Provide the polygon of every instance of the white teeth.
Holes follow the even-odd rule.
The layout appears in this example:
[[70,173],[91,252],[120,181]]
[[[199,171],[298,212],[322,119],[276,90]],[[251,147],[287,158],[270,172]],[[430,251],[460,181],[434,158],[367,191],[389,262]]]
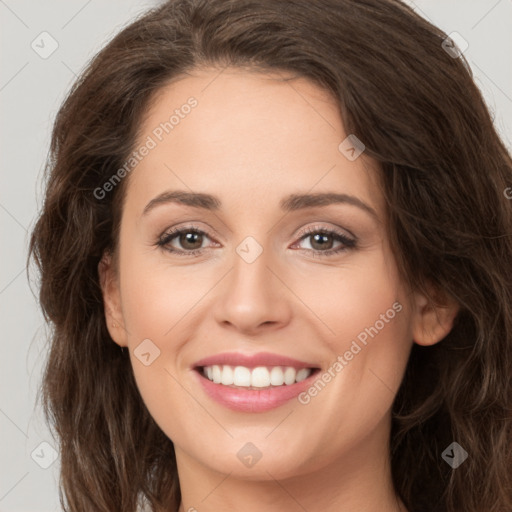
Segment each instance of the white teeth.
[[284,381],[284,376],[282,368],[278,367],[273,367],[270,373],[270,384],[276,386],[278,386],[283,385]]
[[221,384],[226,385],[231,385],[234,383],[234,379],[233,370],[230,366],[224,366],[222,372]]
[[[251,384],[251,371],[247,368],[240,366],[236,366],[234,372],[234,380],[233,384],[237,386],[245,386],[249,387]],[[223,368],[227,368],[224,365]]]
[[252,370],[251,377],[251,385],[254,387],[268,387],[270,384],[270,374],[269,370],[265,367],[257,367]]
[[298,370],[292,367],[281,367],[277,366],[269,368],[262,366],[251,369],[246,367],[240,366],[233,367],[228,365],[215,365],[202,368],[204,376],[215,383],[229,386],[234,385],[240,387],[245,387],[264,388],[272,386],[291,385],[297,382],[301,382],[310,376],[312,369],[306,368],[302,368]]
[[217,366],[219,365],[214,365],[212,369],[212,379],[214,383],[221,383],[222,377],[222,372],[221,367]]
[[295,369],[291,367],[287,367],[285,370],[284,375],[284,381],[286,385],[290,385],[294,383],[295,381],[296,375],[296,371]]
[[306,368],[301,368],[297,373],[296,378],[296,382],[300,382],[304,380],[309,376],[311,372],[310,370]]

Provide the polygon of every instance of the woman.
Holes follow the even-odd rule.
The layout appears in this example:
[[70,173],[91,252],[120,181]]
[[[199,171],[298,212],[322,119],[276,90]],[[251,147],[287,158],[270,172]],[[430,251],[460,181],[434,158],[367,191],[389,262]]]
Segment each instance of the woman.
[[475,512],[512,510],[511,478],[512,208],[505,192],[512,184],[512,163],[464,60],[442,32],[396,0],[247,1],[170,0],[126,28],[96,56],[59,111],[53,132],[45,204],[32,236],[30,249],[41,270],[41,305],[54,330],[43,386],[45,412],[60,438],[62,503],[71,511],[217,511],[221,510],[424,511]]

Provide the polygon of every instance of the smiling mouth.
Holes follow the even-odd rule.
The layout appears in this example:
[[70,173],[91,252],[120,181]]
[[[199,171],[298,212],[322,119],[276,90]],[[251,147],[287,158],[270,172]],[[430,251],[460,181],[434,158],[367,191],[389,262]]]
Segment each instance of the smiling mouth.
[[253,390],[259,390],[269,388],[286,387],[304,381],[314,374],[319,372],[320,368],[296,368],[289,366],[258,366],[253,368],[249,368],[244,366],[220,365],[212,365],[210,366],[199,366],[194,369],[203,377],[216,384],[236,389]]

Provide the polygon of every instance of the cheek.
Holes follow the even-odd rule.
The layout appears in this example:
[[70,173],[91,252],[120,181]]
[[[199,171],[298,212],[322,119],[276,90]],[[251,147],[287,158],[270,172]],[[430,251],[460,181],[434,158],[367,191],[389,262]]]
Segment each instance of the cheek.
[[[198,279],[198,274],[181,267],[173,269],[166,265],[156,266],[132,257],[125,260],[125,273],[121,285],[123,301],[123,315],[128,335],[128,342],[134,375],[141,396],[151,416],[168,437],[173,439],[187,438],[186,427],[189,423],[176,420],[176,411],[189,411],[194,408],[195,403],[179,384],[183,381],[182,367],[178,369],[181,351],[189,337],[189,321],[193,316],[193,307],[208,290],[203,280]],[[147,366],[139,357],[149,352],[149,363]],[[146,347],[143,351],[139,349],[145,343]],[[201,410],[194,410],[194,414],[200,414]]]
[[327,333],[322,339],[330,354],[330,360],[326,363],[331,370],[330,375],[323,375],[333,393],[312,391],[322,405],[318,407],[327,411],[335,410],[341,397],[350,397],[354,411],[358,410],[359,418],[365,417],[371,423],[388,410],[400,385],[412,344],[412,333],[410,327],[410,310],[405,292],[391,259],[382,254],[375,253],[362,264],[338,270],[326,278],[315,279],[315,287],[311,283],[303,286],[300,293],[328,329],[322,329]]
[[404,293],[396,272],[383,253],[375,251],[353,264],[343,265],[339,268],[321,269],[314,276],[296,283],[294,289],[308,307],[324,325],[325,339],[337,355],[350,348],[351,341],[357,339],[362,343],[377,336],[383,338],[392,337],[403,331],[406,326],[403,321],[405,316]]
[[193,307],[206,295],[210,287],[204,272],[183,266],[173,267],[164,264],[150,265],[142,260],[139,265],[134,261],[127,260],[125,277],[122,283],[123,311],[128,331],[139,336],[162,338],[171,331],[178,322],[192,312]]

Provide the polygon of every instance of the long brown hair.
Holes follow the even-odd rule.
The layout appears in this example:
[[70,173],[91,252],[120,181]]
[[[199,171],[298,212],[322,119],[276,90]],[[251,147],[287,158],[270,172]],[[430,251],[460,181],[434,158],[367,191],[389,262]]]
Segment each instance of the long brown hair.
[[[286,72],[310,79],[334,95],[347,133],[355,134],[366,145],[366,153],[379,162],[392,248],[404,278],[413,289],[428,291],[428,285],[455,299],[461,308],[451,333],[431,348],[414,345],[403,381],[392,408],[391,459],[395,489],[411,512],[502,512],[512,509],[512,203],[504,192],[512,185],[512,159],[501,141],[464,57],[455,58],[441,46],[447,35],[397,0],[171,0],[152,10],[120,32],[92,61],[73,87],[57,115],[51,141],[44,206],[31,237],[30,252],[41,272],[40,304],[53,327],[50,350],[42,387],[44,411],[61,444],[61,502],[66,511],[135,511],[142,503],[154,509],[177,510],[181,499],[173,445],[149,415],[135,383],[128,355],[112,342],[106,327],[97,267],[104,251],[115,251],[126,178],[100,200],[94,193],[121,167],[134,148],[137,132],[151,96],[170,80],[198,67],[226,66]],[[454,440],[468,452],[468,458],[454,470],[440,456]]]

